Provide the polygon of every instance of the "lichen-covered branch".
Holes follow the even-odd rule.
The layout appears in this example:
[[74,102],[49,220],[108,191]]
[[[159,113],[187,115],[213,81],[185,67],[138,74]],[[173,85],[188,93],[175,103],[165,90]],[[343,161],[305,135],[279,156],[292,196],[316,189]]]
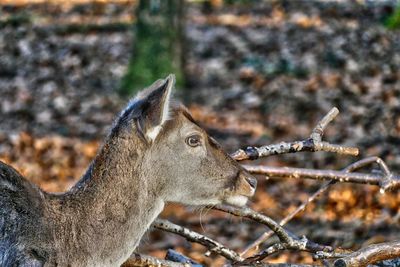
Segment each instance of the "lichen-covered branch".
[[185,238],[189,241],[198,243],[203,245],[211,251],[216,253],[230,260],[235,262],[239,262],[243,260],[243,258],[239,256],[239,254],[216,241],[210,238],[191,230],[184,227],[162,219],[158,219],[153,223],[153,227],[165,231],[177,234]]
[[335,261],[334,264],[335,267],[365,267],[371,264],[373,264],[379,261],[391,259],[398,258],[400,257],[400,241],[393,241],[395,242],[390,242],[378,244],[371,245],[367,247],[361,249]]
[[179,263],[166,260],[162,260],[151,256],[134,253],[131,256],[126,262],[121,265],[121,267],[184,267],[188,266],[183,263]]
[[301,264],[283,263],[275,263],[277,264],[269,263],[254,263],[248,264],[244,263],[240,263],[240,264],[236,266],[243,266],[260,267],[318,267],[320,266],[313,265]]
[[321,151],[350,155],[357,156],[359,152],[358,148],[343,146],[322,141],[322,137],[325,129],[330,122],[339,114],[339,110],[337,108],[333,108],[328,113],[317,125],[313,130],[309,138],[301,141],[287,142],[282,142],[278,144],[275,144],[258,147],[252,147],[250,146],[244,149],[239,149],[230,156],[238,161],[245,160],[254,160],[262,157],[266,157],[272,155],[310,151],[310,152]]
[[320,180],[333,180],[337,182],[342,182],[364,184],[375,185],[379,186],[382,190],[383,193],[387,190],[394,190],[400,188],[400,176],[392,174],[388,176],[386,175],[353,172],[351,173],[347,173],[342,171],[330,170],[319,170],[299,168],[285,167],[256,166],[248,165],[243,165],[245,169],[254,174],[261,174],[276,178],[296,178]]

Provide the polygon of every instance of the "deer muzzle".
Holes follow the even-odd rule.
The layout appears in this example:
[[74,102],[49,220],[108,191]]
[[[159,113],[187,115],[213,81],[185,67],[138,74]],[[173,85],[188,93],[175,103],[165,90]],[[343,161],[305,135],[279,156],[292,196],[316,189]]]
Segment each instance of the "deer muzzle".
[[235,188],[232,195],[228,197],[225,201],[227,203],[236,206],[244,206],[247,202],[248,198],[252,197],[254,195],[257,184],[257,180],[251,175],[245,171],[240,171],[237,176],[237,178]]
[[244,196],[248,197],[252,197],[254,195],[257,184],[257,180],[253,176],[246,172],[241,171],[239,174],[237,182],[236,189],[235,193]]

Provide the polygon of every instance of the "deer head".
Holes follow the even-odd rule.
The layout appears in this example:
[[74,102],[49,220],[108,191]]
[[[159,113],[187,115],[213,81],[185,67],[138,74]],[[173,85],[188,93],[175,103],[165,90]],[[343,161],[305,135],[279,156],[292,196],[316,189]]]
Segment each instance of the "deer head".
[[140,163],[137,171],[147,179],[154,191],[153,193],[161,196],[164,201],[171,202],[177,202],[190,205],[212,205],[224,202],[235,205],[243,206],[254,193],[257,181],[236,162],[224,152],[220,145],[201,128],[193,119],[186,108],[171,101],[171,93],[174,87],[175,79],[173,75],[169,75],[166,79],[157,81],[134,98],[120,116],[111,134],[111,139],[123,139],[127,143],[123,146],[127,149],[134,147],[138,148],[137,156]]

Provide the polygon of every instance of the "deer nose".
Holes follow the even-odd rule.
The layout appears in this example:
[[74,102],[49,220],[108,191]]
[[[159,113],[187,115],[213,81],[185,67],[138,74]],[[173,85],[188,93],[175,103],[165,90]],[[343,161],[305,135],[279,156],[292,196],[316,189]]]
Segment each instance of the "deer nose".
[[236,194],[248,197],[252,197],[254,195],[257,183],[256,179],[254,177],[244,170],[241,170],[238,175],[236,184],[235,188],[235,192]]
[[253,189],[255,189],[257,186],[257,180],[253,177],[246,177],[246,180]]

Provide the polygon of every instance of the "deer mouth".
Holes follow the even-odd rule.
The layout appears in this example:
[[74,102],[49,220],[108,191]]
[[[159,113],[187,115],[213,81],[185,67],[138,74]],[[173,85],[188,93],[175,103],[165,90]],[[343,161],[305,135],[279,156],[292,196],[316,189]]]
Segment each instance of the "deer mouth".
[[257,181],[253,176],[246,172],[242,171],[238,171],[234,177],[234,179],[235,183],[234,188],[231,192],[232,194],[225,199],[224,202],[228,204],[241,207],[241,206],[245,206],[249,198],[253,196],[255,192]]

